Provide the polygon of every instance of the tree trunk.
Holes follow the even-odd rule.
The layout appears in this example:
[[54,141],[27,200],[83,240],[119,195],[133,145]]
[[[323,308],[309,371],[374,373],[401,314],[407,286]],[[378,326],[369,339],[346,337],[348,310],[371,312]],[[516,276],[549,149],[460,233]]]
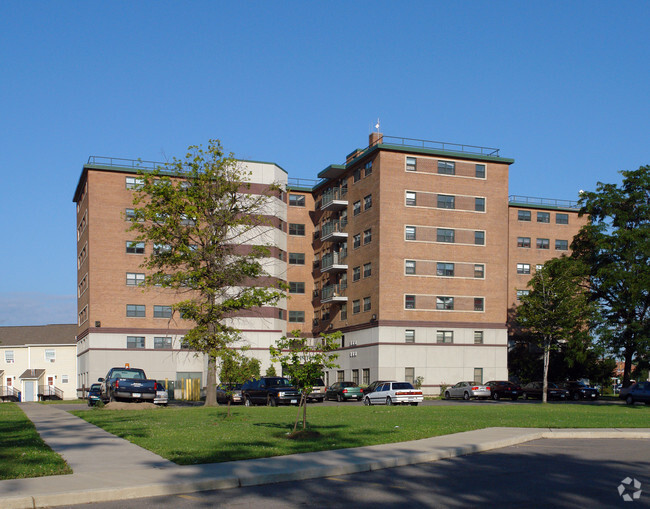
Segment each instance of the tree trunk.
[[622,385],[624,388],[630,385],[631,374],[632,364],[632,359],[634,351],[633,346],[627,345],[624,352],[624,367],[623,380]]
[[205,406],[218,406],[216,395],[216,357],[212,355],[209,355],[208,360],[207,385],[206,383],[206,395]]
[[303,393],[302,397],[303,399],[303,430],[307,429],[306,428],[306,422],[307,408],[307,404],[306,393]]
[[542,400],[543,403],[547,403],[548,397],[548,374],[550,354],[550,340],[545,340],[544,345],[544,355],[543,359],[544,365],[543,379]]

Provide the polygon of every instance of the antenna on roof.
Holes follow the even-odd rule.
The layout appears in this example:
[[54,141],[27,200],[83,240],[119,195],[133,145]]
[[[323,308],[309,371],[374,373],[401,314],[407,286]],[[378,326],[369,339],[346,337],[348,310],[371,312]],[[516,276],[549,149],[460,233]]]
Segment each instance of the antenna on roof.
[[377,122],[375,125],[376,130],[377,128],[377,133],[379,133],[380,127],[380,120],[378,117]]

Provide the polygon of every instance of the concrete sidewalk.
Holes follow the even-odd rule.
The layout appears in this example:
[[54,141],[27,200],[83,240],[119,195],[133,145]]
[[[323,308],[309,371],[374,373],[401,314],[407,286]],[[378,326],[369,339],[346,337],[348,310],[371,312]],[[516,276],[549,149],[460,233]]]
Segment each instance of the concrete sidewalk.
[[43,507],[176,494],[330,476],[420,463],[496,449],[542,438],[650,438],[650,429],[567,429],[491,428],[407,442],[223,463],[186,466],[179,466],[122,439],[116,437],[52,405],[25,403],[20,406],[33,422],[44,440],[69,463],[74,473],[69,475],[0,481],[0,509]]

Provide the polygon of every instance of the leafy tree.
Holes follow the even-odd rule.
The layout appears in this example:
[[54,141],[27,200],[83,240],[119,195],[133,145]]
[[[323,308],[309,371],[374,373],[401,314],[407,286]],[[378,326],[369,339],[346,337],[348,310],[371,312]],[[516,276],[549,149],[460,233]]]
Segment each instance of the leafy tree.
[[623,381],[624,386],[628,386],[633,362],[647,362],[650,356],[650,166],[645,166],[633,171],[621,171],[623,178],[621,185],[598,183],[596,192],[583,192],[580,199],[581,213],[589,216],[591,222],[582,228],[572,244],[572,256],[581,259],[589,268],[590,293],[594,302],[598,303],[603,320],[598,332],[601,339],[613,354],[622,356],[625,362]]
[[272,363],[267,369],[264,376],[273,377],[277,376],[277,372],[275,367]]
[[227,416],[230,417],[230,398],[233,392],[233,386],[236,384],[242,384],[248,380],[260,377],[260,363],[259,359],[246,356],[247,347],[240,350],[234,348],[230,348],[223,351],[220,356],[219,377],[220,381],[225,387],[225,391],[228,396],[228,405]]
[[264,194],[250,194],[249,173],[245,172],[231,154],[225,155],[219,140],[211,140],[206,151],[199,146],[190,146],[184,160],[175,159],[163,168],[141,173],[141,183],[134,196],[135,215],[131,228],[138,233],[137,240],[152,242],[154,249],[142,264],[149,272],[144,284],[166,287],[176,291],[180,300],[172,307],[182,318],[194,322],[194,327],[184,336],[191,348],[208,355],[208,372],[206,406],[216,406],[216,361],[227,354],[240,335],[231,319],[239,311],[277,303],[284,294],[283,285],[271,286],[260,278],[267,276],[262,264],[262,258],[269,256],[269,249],[264,240],[264,235],[270,227],[271,197],[279,192],[277,185],[270,185]]
[[[325,334],[317,340],[301,337],[300,330],[295,330],[289,336],[285,336],[276,341],[276,344],[270,347],[271,358],[275,361],[280,363],[284,374],[290,378],[293,384],[300,388],[301,392],[300,404],[303,408],[303,416],[302,429],[306,429],[307,401],[307,396],[312,390],[314,382],[321,377],[323,370],[338,367],[334,361],[339,355],[333,352],[338,348],[340,343],[341,333],[337,332],[330,334]],[[294,426],[294,433],[297,428],[300,412],[298,412]]]
[[530,293],[522,297],[521,302],[516,311],[518,323],[527,331],[543,351],[543,402],[547,402],[548,375],[551,350],[557,349],[560,343],[569,344],[576,341],[587,342],[589,333],[588,326],[592,318],[593,308],[590,304],[585,287],[585,270],[579,262],[563,256],[546,262],[529,281]]

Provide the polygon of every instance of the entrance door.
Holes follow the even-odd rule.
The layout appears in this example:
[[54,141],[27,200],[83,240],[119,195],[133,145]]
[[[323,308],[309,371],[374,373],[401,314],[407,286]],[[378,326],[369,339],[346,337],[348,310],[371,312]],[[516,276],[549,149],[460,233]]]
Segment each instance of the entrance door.
[[32,402],[37,400],[35,398],[36,394],[35,387],[36,382],[34,381],[26,381],[24,382],[25,388],[25,390],[24,401]]

